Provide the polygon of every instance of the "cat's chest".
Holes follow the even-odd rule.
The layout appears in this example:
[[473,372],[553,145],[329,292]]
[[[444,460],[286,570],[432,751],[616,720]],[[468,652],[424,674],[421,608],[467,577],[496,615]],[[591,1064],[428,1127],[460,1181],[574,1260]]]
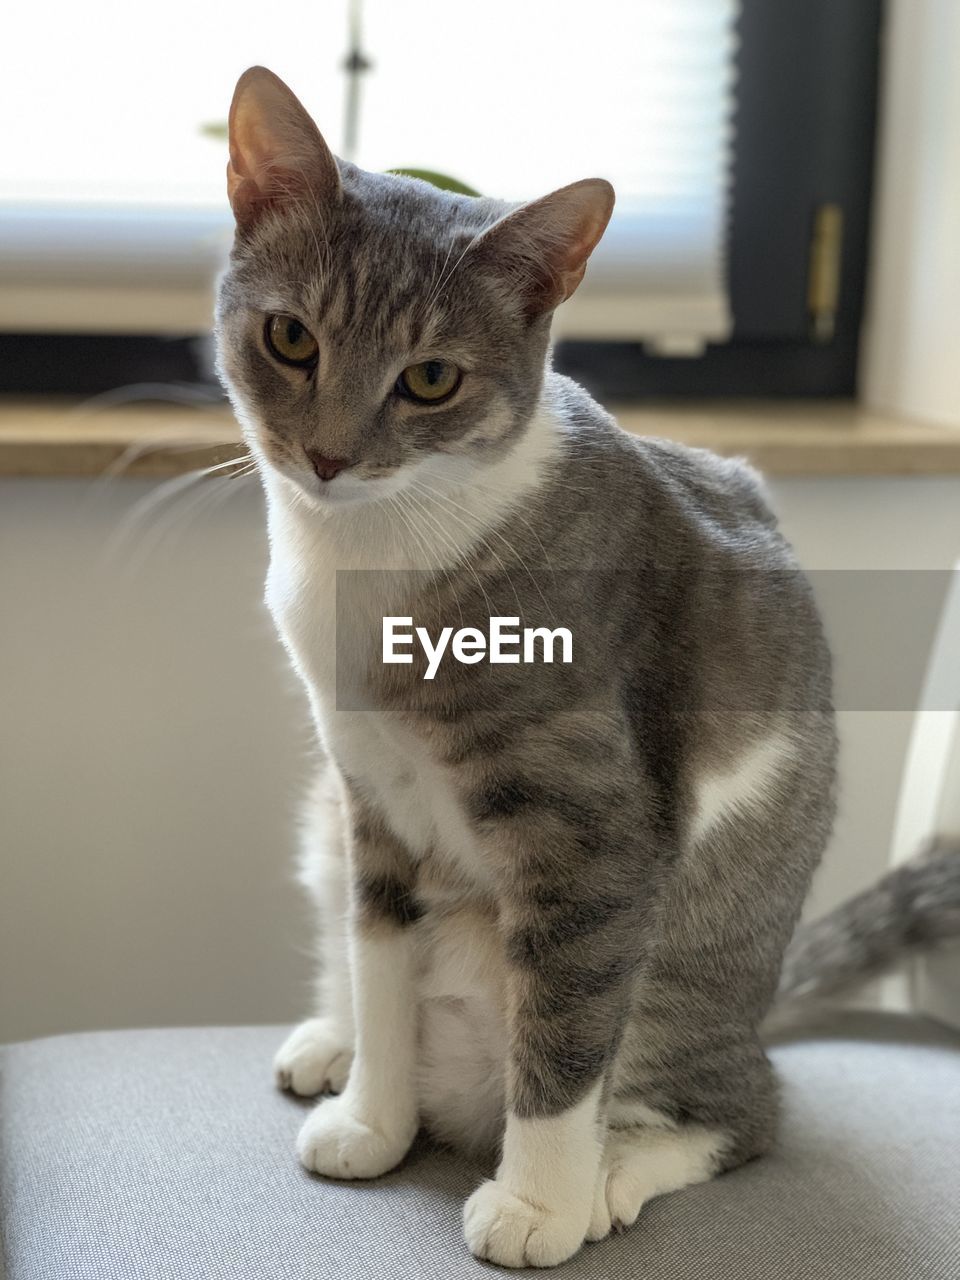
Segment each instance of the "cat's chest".
[[488,889],[493,881],[482,844],[464,808],[454,771],[434,758],[427,743],[411,729],[375,711],[348,712],[340,711],[325,719],[324,736],[328,750],[342,772],[351,778],[416,858],[437,858],[473,888]]
[[348,539],[324,533],[290,519],[287,511],[271,509],[271,555],[265,587],[265,601],[295,668],[308,687],[316,713],[318,702],[325,712],[366,703],[372,676],[382,664],[383,617],[408,612],[418,576],[398,551],[380,538],[366,540],[358,534],[356,546],[343,546]]
[[301,564],[289,557],[275,556],[271,559],[265,586],[265,601],[281,638],[295,668],[313,695],[317,694],[325,701],[335,702],[336,656],[336,574],[324,565],[316,566],[308,573]]
[[[316,727],[324,748],[342,772],[355,782],[415,857],[439,857],[466,885],[486,890],[492,881],[476,831],[466,812],[454,770],[436,759],[425,739],[398,718],[374,709],[359,709],[352,703],[349,680],[338,692],[337,672],[338,624],[336,605],[336,573],[315,562],[306,574],[296,561],[275,558],[270,564],[265,599],[294,666],[306,686]],[[339,637],[346,658],[355,656],[356,646]],[[358,634],[357,627],[350,627],[349,636]]]

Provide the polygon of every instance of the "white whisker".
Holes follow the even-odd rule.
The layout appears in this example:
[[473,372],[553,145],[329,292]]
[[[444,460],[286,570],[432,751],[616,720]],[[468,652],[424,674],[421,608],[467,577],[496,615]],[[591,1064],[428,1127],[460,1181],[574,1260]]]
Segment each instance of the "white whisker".
[[493,616],[489,599],[484,588],[480,577],[476,570],[469,562],[464,551],[458,549],[447,531],[443,529],[441,522],[417,496],[408,488],[405,492],[406,497],[419,509],[424,517],[429,520],[442,544],[453,553],[451,568],[461,567],[466,568],[472,575],[483,597],[489,616]]
[[131,538],[143,530],[145,520],[166,503],[173,504],[200,480],[213,476],[229,467],[240,468],[229,475],[215,477],[224,482],[249,478],[256,470],[256,462],[249,455],[245,458],[233,459],[188,473],[158,486],[130,507],[121,518],[103,548],[102,558],[105,565],[112,564]]
[[[478,514],[459,504],[447,495],[415,485],[419,491],[428,495],[435,501],[443,504],[448,515],[479,537],[480,542],[497,561],[504,573],[513,591],[520,616],[524,615],[519,595],[512,577],[502,559],[489,543],[488,535],[498,538],[528,576],[552,620],[556,622],[553,612],[538,582],[531,569],[512,543],[497,529],[491,526],[486,528]],[[459,511],[473,519],[476,523],[472,529],[464,520],[456,515],[454,511]]]

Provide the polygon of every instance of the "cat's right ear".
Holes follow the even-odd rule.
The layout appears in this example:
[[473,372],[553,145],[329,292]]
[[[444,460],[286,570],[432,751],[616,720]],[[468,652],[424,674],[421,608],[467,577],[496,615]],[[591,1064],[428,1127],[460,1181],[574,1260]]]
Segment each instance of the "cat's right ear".
[[304,198],[321,205],[340,198],[341,186],[337,163],[309,114],[285,83],[266,68],[257,66],[246,70],[237,82],[229,114],[229,160],[227,168],[228,195],[239,232],[250,231],[267,211]]
[[524,310],[528,317],[535,318],[550,312],[573,294],[584,275],[588,258],[601,238],[613,211],[615,196],[611,184],[603,179],[587,179],[569,185],[514,210],[487,229],[470,249],[475,259],[486,260],[522,299]]

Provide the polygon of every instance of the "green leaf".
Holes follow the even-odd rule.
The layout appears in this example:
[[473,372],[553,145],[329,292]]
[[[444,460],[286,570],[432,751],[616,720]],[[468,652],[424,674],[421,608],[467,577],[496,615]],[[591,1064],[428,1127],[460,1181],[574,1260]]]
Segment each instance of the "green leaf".
[[431,170],[405,167],[388,169],[386,172],[400,176],[412,177],[427,182],[440,189],[477,198],[481,194],[473,188],[450,176]]

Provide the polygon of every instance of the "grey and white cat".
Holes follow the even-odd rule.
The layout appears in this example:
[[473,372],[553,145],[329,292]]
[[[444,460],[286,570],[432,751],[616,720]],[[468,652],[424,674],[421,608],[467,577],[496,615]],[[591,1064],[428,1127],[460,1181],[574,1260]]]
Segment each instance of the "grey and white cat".
[[[266,601],[308,697],[326,762],[313,794],[303,873],[323,915],[323,1009],[294,1032],[275,1060],[280,1083],[302,1095],[334,1090],[306,1119],[297,1146],[306,1168],[339,1178],[375,1178],[402,1160],[420,1126],[471,1151],[499,1150],[497,1173],[468,1199],[463,1224],[473,1254],[508,1266],[555,1264],[636,1217],[646,1200],[728,1170],[769,1149],[776,1119],[776,1085],[758,1036],[808,884],[832,827],[835,755],[829,657],[810,592],[749,468],[702,452],[628,436],[579,387],[550,370],[550,315],[575,289],[610,216],[614,193],[604,180],[581,181],[521,207],[443,193],[415,180],[370,174],[335,159],[299,102],[273,74],[257,67],[240,78],[230,113],[229,192],[238,230],[216,310],[219,367],[266,488],[271,556]],[[419,663],[385,667],[372,636],[383,613],[455,625],[487,619],[491,610],[564,624],[576,639],[570,667],[444,663],[428,682]],[[375,570],[352,605],[349,640],[337,634],[338,573]]]

